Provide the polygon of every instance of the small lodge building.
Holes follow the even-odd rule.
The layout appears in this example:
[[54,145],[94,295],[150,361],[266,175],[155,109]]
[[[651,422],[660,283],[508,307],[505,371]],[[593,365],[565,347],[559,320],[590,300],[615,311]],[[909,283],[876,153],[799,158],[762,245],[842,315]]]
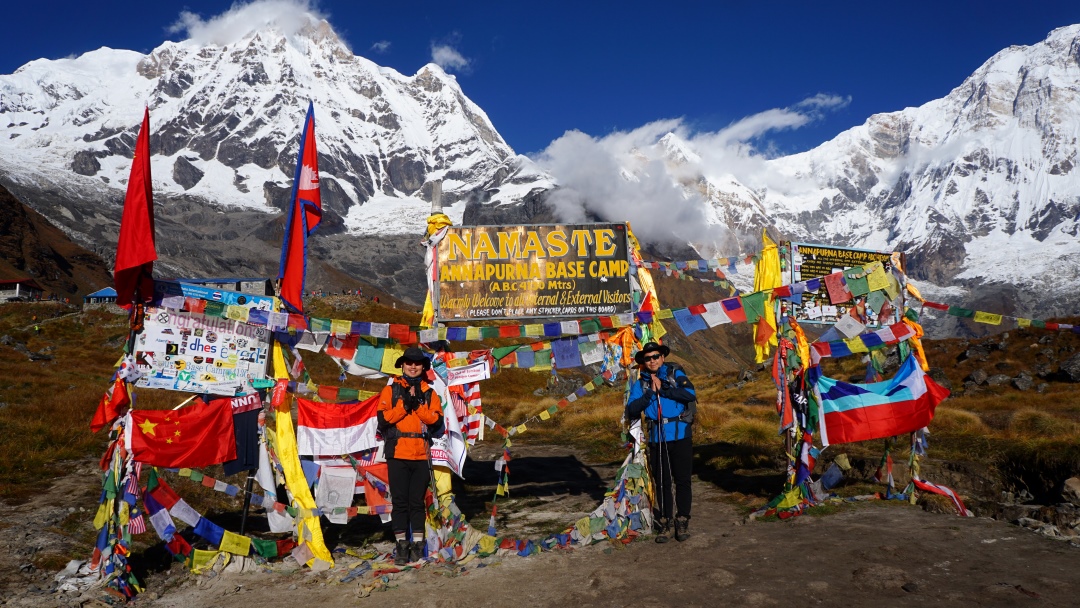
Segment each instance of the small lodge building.
[[84,296],[84,305],[91,304],[116,304],[117,294],[115,289],[111,287],[107,287]]
[[263,296],[275,296],[273,281],[266,278],[247,278],[225,277],[223,278],[181,278],[169,279],[171,281],[211,288]]
[[44,294],[44,289],[31,278],[23,278],[25,279],[0,280],[0,302],[29,301],[38,300],[42,298]]

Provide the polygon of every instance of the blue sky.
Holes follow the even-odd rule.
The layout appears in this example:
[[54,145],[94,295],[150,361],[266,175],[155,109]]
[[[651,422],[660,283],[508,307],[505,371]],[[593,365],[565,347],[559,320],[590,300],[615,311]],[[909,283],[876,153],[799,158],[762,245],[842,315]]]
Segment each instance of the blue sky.
[[[576,129],[594,137],[635,129],[654,120],[678,118],[691,129],[714,132],[746,117],[776,108],[789,108],[818,95],[850,101],[832,104],[799,128],[769,131],[750,143],[769,154],[784,154],[809,149],[878,112],[890,112],[942,97],[997,51],[1010,45],[1036,44],[1053,28],[1080,22],[1080,1],[892,2],[641,2],[630,0],[616,3],[580,1],[365,2],[320,0],[312,6],[325,16],[356,53],[410,75],[435,57],[456,75],[465,93],[485,110],[507,142],[521,154],[541,151],[567,131]],[[183,3],[98,1],[91,4],[62,0],[42,3],[20,2],[5,6],[6,34],[0,38],[0,73],[10,73],[32,58],[61,58],[105,46],[148,52],[163,41],[185,36],[169,30],[185,10],[208,19],[227,10],[232,2],[192,0]]]

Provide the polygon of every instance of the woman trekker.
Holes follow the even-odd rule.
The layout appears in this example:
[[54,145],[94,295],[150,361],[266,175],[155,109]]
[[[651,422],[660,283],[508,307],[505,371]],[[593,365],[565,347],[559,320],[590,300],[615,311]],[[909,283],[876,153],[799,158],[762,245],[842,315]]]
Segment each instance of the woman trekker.
[[691,508],[691,481],[693,452],[691,434],[693,418],[696,411],[696,396],[694,387],[680,365],[664,362],[670,351],[669,347],[648,341],[634,357],[640,368],[640,379],[632,385],[627,401],[625,416],[629,423],[639,419],[643,412],[650,425],[647,437],[650,471],[654,486],[656,501],[654,513],[657,544],[668,542],[673,520],[676,541],[685,541],[689,536],[688,527]]
[[429,428],[437,425],[442,415],[441,401],[423,377],[432,364],[419,348],[409,347],[395,364],[403,373],[382,390],[378,406],[379,429],[383,437],[392,503],[392,527],[396,541],[395,564],[402,565],[420,560],[424,551],[426,505],[425,496],[431,477],[429,450]]

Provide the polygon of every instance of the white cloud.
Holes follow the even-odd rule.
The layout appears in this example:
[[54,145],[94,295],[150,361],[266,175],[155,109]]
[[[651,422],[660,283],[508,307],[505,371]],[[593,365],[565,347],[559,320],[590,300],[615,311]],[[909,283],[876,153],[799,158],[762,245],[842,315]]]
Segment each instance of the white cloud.
[[822,112],[844,107],[851,98],[820,94],[786,108],[770,109],[738,120],[715,132],[694,132],[680,119],[656,121],[630,131],[617,131],[598,138],[573,130],[554,141],[534,159],[560,184],[548,200],[561,221],[579,222],[598,218],[605,221],[630,221],[639,237],[655,242],[695,243],[719,251],[739,251],[738,241],[750,235],[735,235],[714,216],[699,187],[702,177],[717,185],[733,180],[756,187],[794,192],[818,185],[805,183],[806,179],[777,174],[768,164],[768,156],[757,146],[764,145],[768,151],[771,143],[759,141],[770,132],[799,128],[820,118]]
[[370,50],[378,54],[383,54],[389,51],[391,46],[391,42],[386,40],[381,40],[376,42],[371,46]]
[[253,31],[269,27],[274,27],[290,38],[305,28],[326,18],[324,14],[318,11],[311,0],[257,0],[253,2],[236,2],[225,12],[207,19],[189,11],[182,11],[177,21],[166,30],[171,34],[177,33],[186,34],[189,39],[200,44],[225,45],[235,43]]
[[431,49],[431,61],[447,71],[467,71],[471,62],[453,47],[448,44],[432,44]]

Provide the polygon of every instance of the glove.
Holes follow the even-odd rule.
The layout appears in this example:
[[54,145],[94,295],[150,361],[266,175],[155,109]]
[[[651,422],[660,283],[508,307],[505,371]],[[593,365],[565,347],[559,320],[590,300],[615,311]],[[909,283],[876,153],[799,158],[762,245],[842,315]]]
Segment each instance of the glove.
[[420,403],[420,398],[412,395],[407,394],[403,396],[403,406],[407,413],[411,413],[417,409]]

